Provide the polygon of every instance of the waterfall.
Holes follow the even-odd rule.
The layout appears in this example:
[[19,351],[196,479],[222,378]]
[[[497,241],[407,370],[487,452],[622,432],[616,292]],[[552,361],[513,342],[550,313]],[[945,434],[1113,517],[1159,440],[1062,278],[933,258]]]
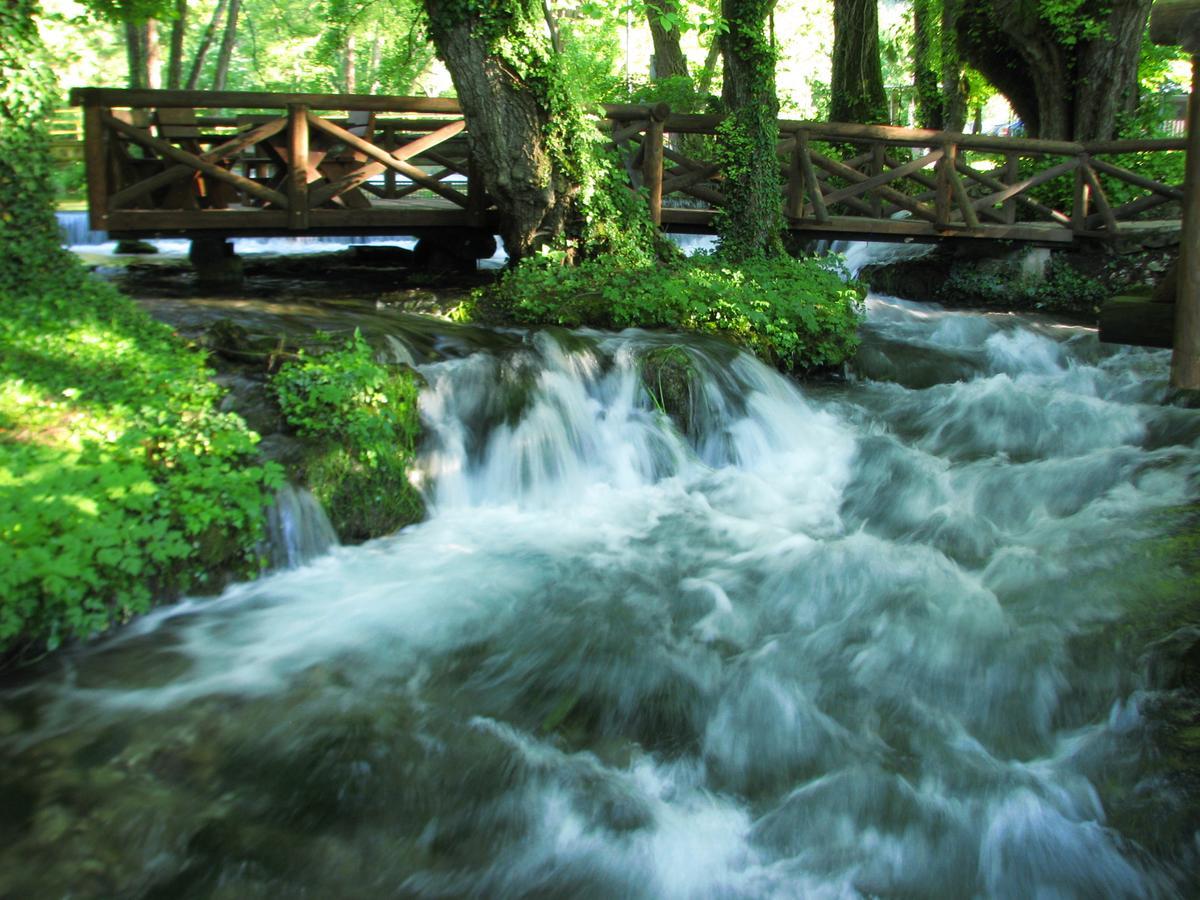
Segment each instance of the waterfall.
[[[282,535],[320,532],[309,499],[284,493],[277,528],[289,567],[208,600],[190,600],[149,614],[116,637],[67,655],[0,692],[0,795],[5,796],[0,895],[296,895],[730,897],[1171,897],[1197,893],[1194,821],[1155,744],[1154,704],[1168,696],[1143,663],[1135,626],[1166,601],[1172,570],[1149,551],[1196,498],[1200,475],[1200,412],[1162,405],[1168,354],[1100,345],[1089,329],[872,297],[851,382],[801,386],[716,340],[639,332],[512,333],[487,347],[446,340],[454,355],[420,363],[427,439],[419,462],[430,518],[388,538],[320,554],[320,541]],[[643,385],[648,355],[667,345],[685,352],[693,377],[686,425],[659,409]]]
[[338,545],[338,539],[321,506],[308,490],[288,484],[278,490],[268,516],[268,535],[272,565],[277,568],[295,568],[310,562]]

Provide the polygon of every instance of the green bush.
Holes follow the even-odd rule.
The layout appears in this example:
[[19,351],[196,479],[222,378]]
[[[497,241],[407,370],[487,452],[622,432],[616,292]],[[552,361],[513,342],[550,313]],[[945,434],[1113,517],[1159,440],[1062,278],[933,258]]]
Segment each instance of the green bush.
[[311,443],[302,475],[343,540],[363,540],[392,532],[423,517],[423,502],[408,478],[421,433],[418,404],[419,385],[412,371],[378,364],[369,345],[357,331],[342,347],[285,364],[273,378],[273,386],[287,423]]
[[210,381],[203,356],[187,349],[166,326],[156,322],[113,289],[69,273],[73,287],[47,287],[42,293],[2,293],[0,324],[0,657],[10,660],[54,648],[65,638],[89,636],[147,610],[154,600],[209,583],[215,572],[249,574],[259,570],[264,507],[283,474],[277,466],[259,464],[255,436],[237,416],[216,412],[219,389]]
[[733,265],[716,256],[698,256],[655,265],[632,265],[601,256],[576,266],[558,265],[552,255],[527,260],[504,275],[498,284],[477,296],[472,314],[478,318],[571,327],[677,329],[724,336],[787,371],[803,371],[841,363],[855,351],[865,289],[856,282],[847,282],[836,264],[823,259],[759,258]]

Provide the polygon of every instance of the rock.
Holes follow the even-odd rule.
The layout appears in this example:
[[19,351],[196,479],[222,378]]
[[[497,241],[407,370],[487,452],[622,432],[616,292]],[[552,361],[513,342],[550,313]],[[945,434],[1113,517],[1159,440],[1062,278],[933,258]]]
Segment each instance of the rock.
[[118,255],[150,255],[159,253],[158,248],[150,242],[142,240],[122,240],[117,242],[114,253]]
[[692,433],[697,408],[696,399],[700,393],[699,378],[695,366],[685,350],[679,347],[670,346],[653,349],[643,356],[641,362],[642,381],[656,406],[675,423],[680,432],[686,435]]

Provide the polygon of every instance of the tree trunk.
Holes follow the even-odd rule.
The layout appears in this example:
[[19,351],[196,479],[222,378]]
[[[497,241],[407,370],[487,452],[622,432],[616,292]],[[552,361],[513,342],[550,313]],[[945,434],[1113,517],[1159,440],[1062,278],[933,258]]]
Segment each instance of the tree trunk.
[[687,61],[680,45],[680,30],[676,27],[665,27],[662,18],[663,14],[676,14],[679,10],[677,0],[661,0],[658,8],[650,4],[646,4],[646,13],[654,48],[652,76],[655,80],[688,75]]
[[176,14],[172,24],[170,39],[167,82],[167,88],[174,90],[181,88],[184,47],[184,39],[186,35],[187,19],[187,0],[176,0],[175,9]]
[[148,19],[142,27],[142,32],[146,75],[145,82],[146,87],[153,89],[160,89],[163,85],[162,77],[163,63],[158,24],[156,20]]
[[702,96],[707,95],[711,90],[712,82],[720,56],[720,40],[714,36],[707,53],[702,67],[697,79],[697,93]]
[[1105,33],[1098,37],[1063,41],[1053,24],[1031,14],[1023,0],[992,0],[965,5],[956,25],[965,57],[1005,95],[1024,123],[1028,136],[1064,140],[1105,140],[1115,134],[1117,111],[1127,107],[1131,96],[1136,96],[1136,68],[1150,0],[1113,0],[1102,18]]
[[468,135],[472,176],[480,179],[501,213],[500,233],[512,262],[529,255],[541,244],[563,234],[573,213],[577,189],[560,161],[555,159],[546,136],[551,133],[552,120],[545,100],[522,73],[522,67],[501,56],[497,44],[508,43],[522,51],[525,72],[547,65],[548,58],[540,0],[522,0],[526,6],[504,21],[483,23],[475,13],[448,12],[438,0],[425,0],[430,37],[450,72],[469,127]]
[[381,89],[380,70],[382,55],[383,41],[381,33],[376,32],[372,44],[370,59],[370,67],[371,79],[369,92],[373,95],[379,93]]
[[138,89],[146,87],[146,79],[145,56],[143,44],[143,37],[140,27],[132,21],[125,21],[123,24],[125,37],[128,71],[128,84],[131,89]]
[[942,100],[939,88],[939,67],[935,41],[937,36],[935,26],[936,0],[913,0],[913,49],[914,93],[917,112],[916,120],[919,127],[942,130]]
[[225,89],[230,64],[236,40],[237,27],[241,0],[229,0],[228,10],[222,43],[220,48],[214,75],[213,90],[220,91]]
[[957,26],[962,0],[943,0],[942,11],[941,43],[942,83],[942,126],[946,131],[959,132],[964,131],[967,112],[967,92],[963,76],[963,66],[957,38]]
[[723,100],[728,116],[719,128],[719,156],[725,181],[726,205],[719,216],[718,227],[722,251],[735,260],[782,253],[782,195],[779,158],[777,154],[779,105],[775,87],[775,57],[766,34],[766,21],[774,5],[774,0],[722,0],[722,12],[729,29],[720,37],[724,61]]
[[344,55],[344,93],[353,94],[357,91],[356,38],[353,33],[348,33],[346,37]]
[[877,0],[834,0],[834,38],[830,117],[831,121],[858,123],[887,123],[887,102],[883,87],[878,31]]
[[1136,102],[1138,91],[1137,72],[1143,36],[1152,0],[1113,0],[1107,18],[1107,36],[1083,42],[1079,48],[1076,72],[1077,95],[1074,107],[1073,135],[1076,140],[1104,140],[1115,136],[1118,113],[1130,110]]
[[205,59],[214,39],[228,4],[229,0],[219,0],[209,23],[202,34],[187,81],[186,90],[193,90],[197,88]]

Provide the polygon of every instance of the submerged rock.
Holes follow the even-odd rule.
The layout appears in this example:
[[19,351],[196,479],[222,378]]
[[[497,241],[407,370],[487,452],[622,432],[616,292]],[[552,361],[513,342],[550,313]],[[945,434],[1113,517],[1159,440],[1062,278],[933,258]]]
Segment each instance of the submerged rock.
[[689,355],[681,347],[670,346],[652,349],[641,359],[641,371],[642,381],[657,408],[673,421],[682,434],[691,434],[695,422],[696,404],[700,389],[700,375]]

